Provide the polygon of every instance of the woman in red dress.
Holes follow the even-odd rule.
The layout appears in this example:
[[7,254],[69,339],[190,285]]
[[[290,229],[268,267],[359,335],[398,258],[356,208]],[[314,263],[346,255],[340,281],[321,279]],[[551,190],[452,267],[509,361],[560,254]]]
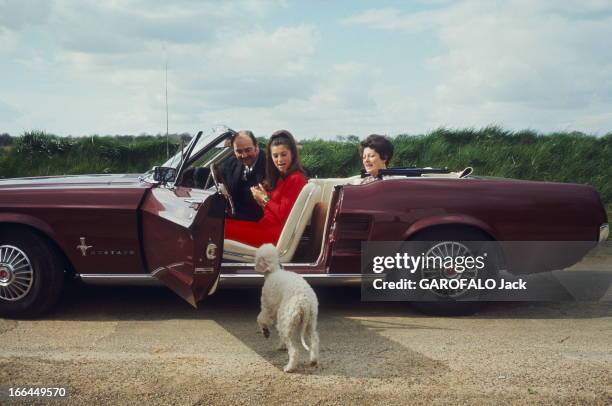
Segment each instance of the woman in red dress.
[[299,159],[296,143],[291,133],[285,130],[278,130],[270,137],[266,149],[266,178],[263,184],[252,188],[251,191],[255,200],[264,210],[264,215],[259,221],[255,222],[233,219],[225,219],[225,239],[229,239],[242,242],[251,246],[258,247],[265,243],[276,244],[291,210],[300,192],[307,181]]

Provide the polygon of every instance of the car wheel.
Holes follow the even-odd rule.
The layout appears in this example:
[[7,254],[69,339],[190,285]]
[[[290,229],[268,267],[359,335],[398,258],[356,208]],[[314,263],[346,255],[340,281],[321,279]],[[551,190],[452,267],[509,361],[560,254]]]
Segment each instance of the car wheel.
[[63,286],[64,279],[62,263],[57,252],[48,241],[34,233],[21,228],[10,228],[0,231],[0,316],[11,318],[31,318],[36,317],[51,309],[59,299]]
[[[434,229],[421,233],[412,239],[417,242],[426,257],[430,256],[451,257],[455,258],[471,256],[476,257],[485,253],[486,259],[484,268],[468,270],[457,272],[454,268],[442,267],[420,270],[420,279],[453,280],[451,279],[484,280],[497,277],[500,260],[499,249],[493,240],[486,234],[475,229],[447,228]],[[457,289],[431,288],[427,290],[419,290],[420,300],[412,302],[412,306],[419,311],[426,314],[445,316],[456,316],[473,314],[481,310],[484,303],[482,299],[483,291],[457,288]]]

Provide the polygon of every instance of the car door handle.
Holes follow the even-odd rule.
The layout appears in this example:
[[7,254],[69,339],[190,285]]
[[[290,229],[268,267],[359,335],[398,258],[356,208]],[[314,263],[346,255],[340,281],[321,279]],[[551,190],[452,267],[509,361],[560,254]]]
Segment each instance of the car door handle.
[[204,201],[203,199],[193,198],[187,198],[183,200],[190,205],[189,206],[189,207],[194,209],[197,210]]

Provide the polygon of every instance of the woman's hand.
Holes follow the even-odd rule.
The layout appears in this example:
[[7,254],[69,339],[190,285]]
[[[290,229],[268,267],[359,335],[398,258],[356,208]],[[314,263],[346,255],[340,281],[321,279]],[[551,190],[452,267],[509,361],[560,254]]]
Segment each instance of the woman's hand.
[[250,188],[253,197],[257,204],[263,208],[267,203],[269,199],[267,194],[261,184],[257,185]]

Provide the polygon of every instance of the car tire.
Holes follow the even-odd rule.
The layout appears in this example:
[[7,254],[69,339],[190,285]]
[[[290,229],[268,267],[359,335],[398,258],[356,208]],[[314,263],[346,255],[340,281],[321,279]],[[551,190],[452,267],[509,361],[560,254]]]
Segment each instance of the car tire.
[[[473,277],[477,279],[497,278],[501,256],[499,249],[490,236],[478,230],[470,228],[460,228],[442,227],[437,229],[427,230],[415,236],[412,241],[419,241],[422,252],[426,253],[431,249],[440,244],[447,243],[461,244],[473,254],[481,252],[485,249],[492,254],[488,255],[487,266],[481,270]],[[458,316],[471,315],[480,311],[485,303],[482,299],[480,291],[470,296],[459,296],[454,297],[442,295],[438,292],[426,291],[419,292],[424,300],[411,302],[412,307],[424,314],[439,316]]]
[[10,318],[17,318],[24,319],[37,317],[52,309],[59,299],[63,288],[64,280],[63,264],[55,248],[43,237],[27,229],[15,227],[0,230],[0,316]]

